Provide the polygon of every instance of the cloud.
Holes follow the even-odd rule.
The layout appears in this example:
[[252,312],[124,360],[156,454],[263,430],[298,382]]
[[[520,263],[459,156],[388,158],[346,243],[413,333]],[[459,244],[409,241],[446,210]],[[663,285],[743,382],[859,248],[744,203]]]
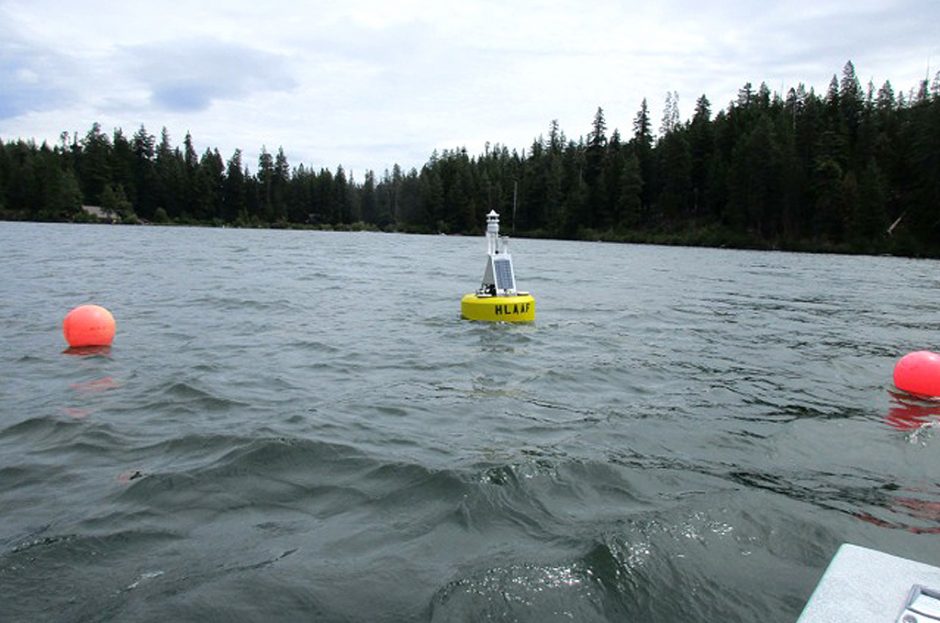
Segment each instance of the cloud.
[[143,45],[121,47],[119,53],[128,65],[128,77],[143,83],[150,93],[150,102],[162,109],[175,112],[197,112],[207,109],[214,101],[235,99],[267,91],[289,91],[298,84],[292,74],[289,57],[246,46],[212,39],[198,42],[182,41],[166,41]]
[[30,111],[52,109],[68,101],[72,91],[60,82],[59,78],[68,64],[64,58],[50,50],[29,47],[18,41],[8,33],[0,33],[8,35],[0,44],[0,119],[9,119]]
[[179,112],[193,112],[203,110],[209,107],[216,92],[204,84],[197,82],[184,83],[184,82],[155,85],[151,97],[151,101],[166,110],[171,110]]
[[0,0],[0,133],[54,140],[62,129],[88,128],[94,120],[106,127],[166,127],[176,136],[190,130],[197,141],[228,154],[240,147],[250,163],[253,148],[283,146],[292,162],[354,169],[421,166],[433,149],[466,146],[471,153],[481,152],[486,141],[524,150],[556,118],[569,138],[587,133],[596,107],[603,106],[609,127],[627,134],[644,97],[657,127],[665,92],[679,91],[683,118],[689,118],[696,98],[705,93],[715,111],[724,108],[746,82],[783,91],[799,83],[824,90],[831,76],[852,59],[861,82],[890,80],[898,89],[910,88],[923,78],[926,64],[940,65],[940,44],[929,25],[940,21],[940,3],[932,0],[785,0],[772,3],[737,0],[708,5],[692,0],[596,0],[586,3],[573,0],[473,0],[456,4],[427,0],[268,3],[246,0],[181,5],[170,11],[156,3],[60,2],[53,0]]

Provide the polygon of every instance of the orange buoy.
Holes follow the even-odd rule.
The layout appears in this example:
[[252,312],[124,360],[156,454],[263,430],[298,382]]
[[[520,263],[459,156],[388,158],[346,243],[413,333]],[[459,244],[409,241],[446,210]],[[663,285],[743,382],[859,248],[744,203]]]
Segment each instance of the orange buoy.
[[107,309],[97,305],[82,305],[71,310],[66,316],[63,322],[63,330],[64,336],[70,347],[75,348],[94,346],[109,346],[114,338],[116,326],[113,316]]
[[912,394],[933,397],[940,397],[940,354],[928,351],[916,351],[906,355],[897,362],[893,373],[894,382],[897,388]]

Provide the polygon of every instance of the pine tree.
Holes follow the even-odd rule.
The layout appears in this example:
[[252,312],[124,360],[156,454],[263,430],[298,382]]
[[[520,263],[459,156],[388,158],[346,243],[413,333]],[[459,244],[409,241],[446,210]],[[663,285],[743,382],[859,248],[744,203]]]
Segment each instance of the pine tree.
[[692,197],[692,214],[698,214],[707,192],[707,177],[710,161],[714,150],[710,103],[704,93],[697,101],[695,111],[689,127],[690,173],[690,178]]
[[[539,150],[532,149],[522,168],[522,180],[520,184],[519,195],[528,207],[527,212],[531,219],[527,224],[530,230],[549,232],[556,236],[562,229],[565,216],[562,213],[562,161],[564,133],[560,130],[557,120],[553,120],[550,125],[548,138],[543,145],[539,140]],[[509,162],[508,154],[503,158]]]
[[755,96],[754,98],[753,85],[748,81],[738,92],[736,103],[738,108],[748,109],[754,102]]
[[[421,209],[418,215],[405,219],[405,223],[413,226],[420,224],[430,230],[433,226],[443,230],[445,219],[445,200],[443,183],[437,166],[425,166],[421,172],[419,191]],[[391,221],[391,214],[389,209],[387,217]],[[437,226],[438,222],[442,225]]]
[[286,197],[288,190],[288,186],[290,179],[290,168],[283,147],[279,147],[275,157],[271,191],[272,193],[272,216],[273,222],[285,223],[287,219],[287,202]]
[[910,146],[909,155],[912,166],[909,170],[910,198],[912,202],[911,219],[915,234],[923,248],[935,254],[940,245],[940,98],[935,97],[930,101],[925,100],[917,103],[909,110],[908,142]]
[[641,194],[641,210],[644,215],[649,213],[653,195],[653,162],[652,149],[653,141],[649,113],[646,99],[644,98],[641,103],[641,107],[634,120],[632,145],[640,167],[640,175],[643,186]]
[[774,222],[779,217],[782,186],[780,177],[781,157],[773,127],[767,116],[761,115],[752,131],[735,147],[732,167],[729,173],[729,210],[730,224],[740,231],[752,231],[766,238],[774,231]]
[[247,220],[247,207],[246,192],[242,161],[242,150],[236,149],[227,163],[222,206],[223,206],[223,220],[232,223],[239,221],[243,222]]
[[771,104],[771,96],[769,88],[765,82],[761,82],[756,98],[756,102],[757,106],[760,110],[765,111],[769,109]]
[[152,219],[158,202],[158,192],[154,162],[155,154],[155,137],[147,132],[142,124],[132,138],[131,145],[134,156],[134,180],[133,191],[130,198],[138,215],[145,219]]
[[547,147],[550,153],[556,156],[560,155],[563,152],[566,141],[564,133],[560,129],[559,124],[557,119],[553,119],[550,124],[548,143]]
[[679,97],[678,92],[675,91],[666,93],[663,115],[660,132],[660,136],[663,137],[678,128],[680,122],[679,103]]
[[264,222],[270,223],[275,221],[275,213],[273,197],[274,191],[274,179],[275,175],[274,166],[274,160],[271,154],[267,150],[263,145],[259,154],[258,167],[256,177],[259,188],[260,211],[257,216]]
[[583,172],[583,178],[588,190],[587,200],[580,206],[584,209],[576,217],[581,226],[591,228],[597,226],[599,222],[604,220],[607,200],[607,191],[604,173],[607,141],[606,130],[606,124],[602,107],[598,107],[594,118],[585,153],[585,164]]
[[55,194],[50,197],[48,205],[51,219],[69,219],[81,211],[82,195],[78,181],[72,169],[68,168],[60,170],[60,180],[55,189]]
[[210,221],[217,223],[223,219],[223,206],[225,165],[218,151],[207,149],[199,162],[195,179],[195,203],[193,207],[194,216],[201,221]]
[[843,169],[835,160],[822,156],[817,163],[813,178],[813,183],[815,199],[814,230],[819,239],[823,241],[841,242],[846,215],[844,199]]
[[187,132],[184,139],[183,160],[181,186],[182,196],[178,199],[183,211],[191,214],[198,219],[196,207],[197,201],[196,177],[199,163],[198,158],[193,142],[191,134]]
[[619,131],[615,128],[608,142],[604,159],[603,180],[606,185],[604,191],[605,196],[603,205],[596,211],[597,219],[596,226],[602,230],[607,230],[616,226],[619,222],[619,196],[622,189],[622,179],[624,166],[623,147]]
[[662,182],[662,190],[658,199],[659,208],[666,220],[672,224],[677,224],[681,218],[690,211],[691,201],[691,183],[692,161],[690,148],[684,132],[674,130],[661,138],[657,151],[659,158],[659,169]]
[[624,163],[617,207],[618,227],[628,229],[636,229],[642,225],[642,207],[641,203],[642,183],[639,161],[635,153],[627,152],[622,156]]
[[839,88],[838,104],[841,114],[841,121],[846,131],[850,153],[854,155],[855,146],[861,121],[864,96],[852,62],[848,60],[843,69],[843,73]]
[[888,224],[885,209],[884,183],[882,175],[874,159],[870,159],[860,180],[857,184],[857,195],[854,202],[850,203],[850,218],[847,227],[849,237],[857,250],[868,250],[877,249],[883,242]]
[[344,168],[340,165],[337,169],[334,179],[333,188],[333,224],[349,224],[351,221],[351,214],[349,198],[349,191],[347,179]]
[[185,177],[182,155],[172,147],[168,130],[164,127],[161,133],[161,140],[156,150],[155,167],[160,206],[163,207],[168,217],[173,221],[183,215],[183,204]]
[[9,217],[9,215],[6,210],[6,203],[7,189],[10,182],[10,161],[5,144],[0,138],[0,219]]
[[[378,224],[377,213],[376,193],[374,173],[371,171],[367,171],[364,176],[364,180],[361,191],[361,215],[364,222],[369,223]],[[385,222],[379,226],[387,225]]]
[[135,154],[132,144],[124,135],[121,129],[117,128],[113,132],[110,168],[111,170],[110,183],[121,186],[126,193],[126,198],[133,206],[137,197],[135,169]]
[[33,180],[36,186],[28,193],[37,204],[29,206],[31,217],[44,221],[59,221],[72,219],[81,211],[82,195],[70,162],[62,157],[62,153],[48,149],[44,143],[37,153],[33,148],[30,157]]
[[111,178],[111,144],[107,135],[102,133],[100,125],[96,121],[84,138],[81,145],[79,174],[85,201],[90,204],[96,205],[100,203],[101,195]]

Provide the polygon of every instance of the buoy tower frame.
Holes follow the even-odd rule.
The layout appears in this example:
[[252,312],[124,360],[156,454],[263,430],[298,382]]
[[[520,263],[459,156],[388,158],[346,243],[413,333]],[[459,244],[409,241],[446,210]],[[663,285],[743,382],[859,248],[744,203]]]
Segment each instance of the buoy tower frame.
[[533,322],[535,317],[535,299],[527,292],[517,291],[513,265],[507,238],[499,235],[499,214],[492,210],[486,216],[486,228],[487,258],[481,286],[475,293],[465,295],[462,300],[461,309],[462,316],[466,319],[502,322]]
[[482,295],[511,296],[516,296],[515,279],[511,255],[508,248],[508,238],[499,234],[499,215],[492,209],[487,216],[486,236],[487,244],[487,260],[481,287],[477,293]]

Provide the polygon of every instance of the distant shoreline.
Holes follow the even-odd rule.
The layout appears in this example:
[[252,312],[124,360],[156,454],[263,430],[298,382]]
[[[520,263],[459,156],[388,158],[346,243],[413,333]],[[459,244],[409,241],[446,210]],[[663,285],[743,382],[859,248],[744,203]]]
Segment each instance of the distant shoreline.
[[[861,250],[832,245],[816,245],[806,242],[774,243],[757,239],[747,241],[724,239],[707,229],[679,234],[672,233],[619,235],[609,232],[583,232],[585,237],[560,238],[528,233],[517,233],[511,238],[528,239],[632,244],[751,251],[893,257],[917,259],[940,259],[940,255],[907,255],[886,250]],[[157,223],[141,221],[130,223],[89,220],[65,221],[42,221],[19,219],[0,218],[0,222],[13,222],[108,225],[121,226],[206,228],[213,229],[278,230],[333,232],[338,233],[360,232],[417,235],[442,235],[458,237],[483,236],[483,231],[471,234],[395,229],[382,229],[367,223],[353,223],[336,226],[303,224],[271,225],[249,225],[178,222]]]
[[504,229],[524,237],[912,257],[940,257],[939,178],[936,165],[940,142],[940,79],[896,95],[891,83],[863,88],[850,61],[822,95],[800,85],[782,94],[746,83],[728,107],[713,113],[709,100],[702,94],[689,121],[679,120],[676,95],[667,96],[667,115],[656,134],[645,99],[628,134],[607,127],[604,109],[597,108],[587,134],[570,139],[556,121],[524,151],[488,143],[483,154],[472,155],[463,147],[433,152],[423,167],[406,171],[397,166],[378,175],[370,170],[357,180],[340,165],[334,170],[289,164],[282,147],[272,153],[263,148],[253,174],[237,149],[227,161],[213,148],[199,156],[188,133],[181,146],[174,146],[165,127],[157,138],[142,126],[130,137],[117,127],[109,136],[96,122],[84,136],[64,134],[61,143],[52,147],[32,141],[0,142],[0,219],[39,221],[114,221],[273,228],[392,231],[475,235],[489,210],[499,212]]

